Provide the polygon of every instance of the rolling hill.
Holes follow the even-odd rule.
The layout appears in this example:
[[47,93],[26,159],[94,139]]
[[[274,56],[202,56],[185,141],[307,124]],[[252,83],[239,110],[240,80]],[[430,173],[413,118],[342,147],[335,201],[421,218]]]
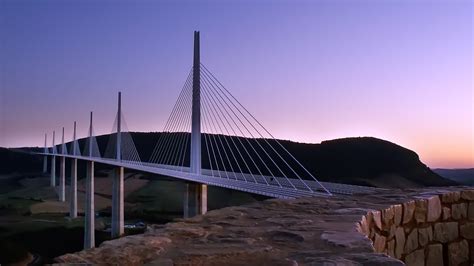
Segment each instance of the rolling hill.
[[[401,187],[445,186],[458,184],[456,182],[442,177],[431,170],[419,160],[418,156],[415,152],[390,142],[372,137],[356,137],[324,141],[319,144],[310,144],[281,140],[280,143],[291,153],[316,177],[321,181],[326,181],[380,187]],[[141,159],[149,158],[157,141],[163,133],[145,133],[131,132],[133,138]],[[10,156],[8,158],[12,163],[2,164],[2,168],[11,169],[19,165],[17,160],[25,160],[21,157]],[[106,149],[109,135],[97,136],[97,141],[102,154]],[[39,160],[28,159],[29,163],[39,170]],[[204,155],[202,159],[203,168],[209,167],[209,162]],[[80,139],[79,143],[81,147],[85,147],[85,139]],[[263,144],[264,139],[256,139]],[[5,172],[5,169],[0,169],[0,172]],[[188,156],[185,161],[190,161]]]
[[467,169],[434,169],[433,171],[443,177],[457,182],[461,184],[470,185],[474,186],[474,168],[469,168]]

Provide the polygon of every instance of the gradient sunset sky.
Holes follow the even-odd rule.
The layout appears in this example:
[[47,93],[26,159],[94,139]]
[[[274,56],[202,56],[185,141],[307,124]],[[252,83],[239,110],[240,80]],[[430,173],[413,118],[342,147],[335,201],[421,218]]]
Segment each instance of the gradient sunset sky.
[[44,133],[59,132],[64,125],[69,140],[74,119],[78,122],[80,137],[86,136],[89,110],[95,112],[95,134],[111,133],[115,110],[117,90],[123,92],[123,107],[129,129],[133,131],[162,131],[192,63],[193,30],[201,31],[201,60],[238,99],[278,138],[314,143],[329,139],[358,136],[373,136],[391,141],[417,152],[429,167],[474,167],[473,23],[474,3],[469,0],[423,1],[419,0],[212,1],[44,1],[0,0],[0,147],[43,146]]

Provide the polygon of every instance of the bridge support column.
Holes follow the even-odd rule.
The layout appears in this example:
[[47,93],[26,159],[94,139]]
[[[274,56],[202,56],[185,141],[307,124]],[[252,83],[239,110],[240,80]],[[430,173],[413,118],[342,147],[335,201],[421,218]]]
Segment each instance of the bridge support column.
[[[44,155],[43,160],[43,173],[46,174],[47,172],[47,155]],[[48,153],[47,142],[47,134],[45,134],[44,148],[43,151],[45,154]]]
[[59,190],[59,201],[64,202],[65,202],[65,161],[66,161],[64,156],[60,156],[60,171]]
[[43,158],[43,173],[46,174],[47,172],[47,163],[48,165],[47,159],[48,159],[46,154]]
[[[77,216],[77,164],[78,160],[76,159],[72,159],[71,164],[70,190],[69,193],[70,218],[76,218]],[[78,155],[77,151],[76,130],[76,120],[74,123],[73,132],[72,153],[74,155]]]
[[70,189],[69,195],[70,213],[70,218],[77,218],[77,159],[72,159],[71,168]]
[[51,176],[50,185],[51,187],[55,187],[56,185],[56,158],[55,153],[56,155],[55,138],[55,131],[53,131],[52,148],[52,155],[53,153],[51,160]]
[[66,150],[65,152],[66,147],[64,141],[65,136],[64,135],[64,126],[62,129],[62,137],[61,154],[64,156],[60,156],[60,171],[59,190],[59,201],[64,202],[65,202],[65,163],[66,159],[64,155],[66,154]]
[[186,218],[192,217],[198,215],[205,214],[207,211],[207,185],[196,183],[186,183],[185,188],[183,206],[183,217]]
[[88,160],[87,164],[86,187],[86,193],[85,216],[84,249],[87,249],[95,247],[95,219],[94,196],[94,162]]
[[55,180],[56,172],[56,156],[53,155],[51,158],[51,174],[50,185],[51,187],[55,187],[56,178]]
[[113,182],[112,201],[112,228],[111,232],[113,238],[119,237],[124,234],[124,167],[119,167],[114,170]]

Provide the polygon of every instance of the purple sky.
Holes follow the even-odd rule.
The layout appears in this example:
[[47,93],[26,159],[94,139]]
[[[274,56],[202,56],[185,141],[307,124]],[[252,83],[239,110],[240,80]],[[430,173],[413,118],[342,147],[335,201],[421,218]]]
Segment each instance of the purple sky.
[[452,0],[440,1],[394,0],[298,1],[26,1],[0,0],[0,146],[42,146],[45,132],[58,131],[64,126],[69,140],[73,121],[78,120],[80,137],[86,135],[89,110],[95,111],[95,133],[103,134],[112,132],[117,90],[123,91],[124,110],[129,129],[135,131],[161,131],[192,64],[193,30],[201,30],[201,60],[268,129],[275,137],[313,143],[328,139],[353,136],[373,136],[391,141],[416,151],[424,162],[433,167],[474,167],[473,26],[473,2]]

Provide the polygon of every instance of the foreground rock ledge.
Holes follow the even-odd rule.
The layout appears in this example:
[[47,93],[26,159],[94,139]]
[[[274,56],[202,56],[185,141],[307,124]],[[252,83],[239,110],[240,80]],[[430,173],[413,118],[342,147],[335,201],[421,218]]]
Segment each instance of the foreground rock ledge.
[[[324,265],[403,265],[402,259],[408,264],[424,265],[425,261],[424,253],[433,254],[427,259],[440,258],[437,262],[443,262],[443,244],[436,244],[434,238],[448,243],[454,260],[464,256],[473,256],[472,224],[467,220],[474,217],[474,204],[466,202],[474,200],[474,189],[467,187],[453,187],[407,190],[381,190],[369,195],[337,196],[326,198],[304,198],[292,200],[280,200],[274,199],[243,206],[226,208],[209,212],[205,215],[176,221],[168,224],[151,226],[144,234],[125,237],[103,243],[97,248],[72,254],[66,254],[55,259],[59,263],[123,264],[132,265],[188,265],[192,264],[207,265]],[[455,212],[458,219],[464,219],[458,227],[461,232],[453,240],[450,223]],[[417,227],[426,224],[441,224],[437,228]],[[436,195],[450,195],[439,197],[440,202],[431,198]],[[454,212],[452,204],[468,203],[464,206],[456,206]],[[420,244],[426,247],[426,251],[420,248]],[[446,206],[451,206],[447,215]],[[471,250],[464,254],[466,248]]]

